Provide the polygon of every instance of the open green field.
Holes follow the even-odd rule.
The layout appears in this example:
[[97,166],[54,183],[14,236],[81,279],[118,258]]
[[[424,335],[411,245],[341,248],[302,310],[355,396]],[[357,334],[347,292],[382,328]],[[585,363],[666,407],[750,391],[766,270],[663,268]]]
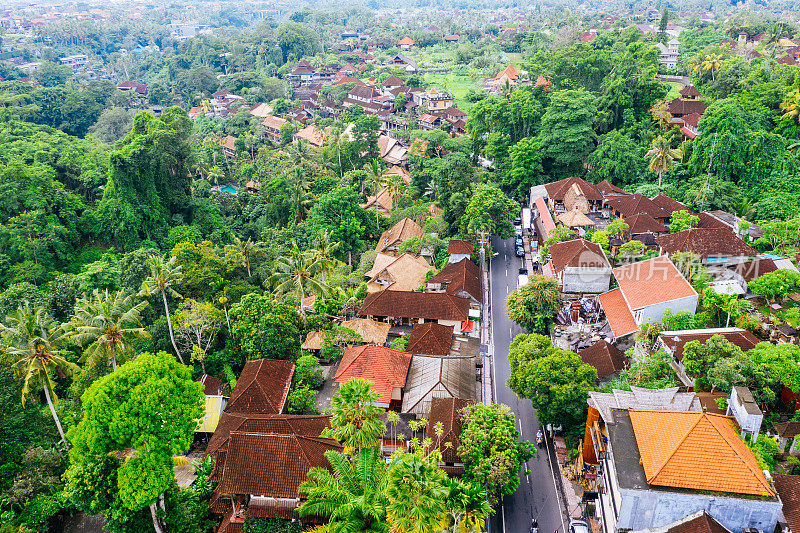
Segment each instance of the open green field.
[[470,89],[479,90],[479,79],[474,79],[467,75],[427,73],[422,76],[425,85],[432,85],[438,88],[449,91],[453,96],[459,108],[468,113],[473,104],[465,100],[465,96]]
[[665,98],[668,101],[680,97],[679,91],[683,85],[677,82],[667,82],[670,86],[670,91]]

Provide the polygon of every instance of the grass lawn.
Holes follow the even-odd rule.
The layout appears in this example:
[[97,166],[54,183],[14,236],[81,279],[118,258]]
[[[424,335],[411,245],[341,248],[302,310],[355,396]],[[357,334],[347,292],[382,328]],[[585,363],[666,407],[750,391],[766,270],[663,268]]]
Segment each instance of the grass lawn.
[[682,87],[682,84],[675,82],[668,82],[670,86],[670,90],[665,99],[669,101],[679,97],[680,95],[679,91]]
[[479,90],[479,80],[466,75],[427,73],[422,76],[425,84],[426,85],[432,85],[438,88],[449,91],[453,96],[459,108],[468,113],[472,105],[471,103],[466,101],[465,97],[469,89]]

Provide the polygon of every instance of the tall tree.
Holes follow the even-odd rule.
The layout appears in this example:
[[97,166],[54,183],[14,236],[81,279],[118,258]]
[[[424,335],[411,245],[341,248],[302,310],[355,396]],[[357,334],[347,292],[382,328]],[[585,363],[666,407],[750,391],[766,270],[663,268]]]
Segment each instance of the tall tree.
[[386,513],[394,533],[426,533],[443,529],[447,525],[448,515],[446,500],[448,494],[447,476],[438,466],[437,462],[440,457],[438,451],[426,455],[425,446],[420,446],[412,453],[402,453],[393,463],[389,471],[386,491],[389,501]]
[[549,322],[557,313],[561,305],[560,293],[556,280],[534,275],[529,277],[528,284],[509,294],[506,300],[506,310],[509,318],[530,332],[545,332]]
[[230,254],[235,260],[237,264],[246,268],[248,277],[252,277],[251,270],[251,259],[256,256],[264,254],[262,243],[254,242],[249,238],[244,240],[235,235],[232,235],[232,244],[225,246],[226,253]]
[[135,296],[126,294],[121,291],[110,292],[106,290],[102,292],[95,290],[91,296],[82,298],[77,301],[74,314],[70,322],[71,336],[74,342],[85,349],[81,361],[87,362],[90,368],[105,362],[111,365],[112,370],[116,370],[118,361],[126,359],[132,354],[131,340],[151,337],[141,325],[141,312],[147,305],[147,301],[135,302]]
[[518,204],[506,196],[498,186],[492,183],[486,183],[475,186],[464,214],[461,219],[461,236],[468,237],[475,235],[479,232],[487,232],[490,237],[496,235],[507,238],[513,235],[513,219],[517,216],[519,208]]
[[334,451],[325,451],[325,456],[332,467],[332,471],[322,468],[313,468],[308,473],[308,479],[300,485],[299,492],[306,495],[306,500],[298,509],[299,516],[322,516],[327,519],[326,530],[335,533],[353,531],[372,533],[389,533],[390,529],[386,519],[386,504],[387,467],[381,456],[380,447],[363,447],[353,457]]
[[3,363],[12,367],[17,375],[23,378],[21,402],[24,407],[28,397],[33,395],[41,389],[44,393],[49,409],[63,441],[67,442],[60,420],[55,409],[55,404],[58,400],[54,390],[53,374],[69,376],[79,372],[78,366],[66,360],[58,349],[65,339],[63,329],[40,307],[33,309],[26,303],[6,318],[7,325],[0,324],[1,349],[3,356]]
[[142,353],[134,360],[122,366],[115,372],[99,379],[89,387],[82,397],[84,412],[81,422],[69,433],[73,446],[70,457],[73,465],[89,467],[97,464],[110,454],[123,454],[126,460],[117,468],[114,503],[131,512],[149,508],[156,533],[164,533],[164,492],[174,486],[173,456],[185,453],[192,441],[197,424],[204,412],[204,398],[202,384],[192,381],[190,368],[180,364],[170,355],[164,352],[154,354]]
[[383,410],[373,404],[379,399],[379,394],[373,390],[371,382],[365,379],[353,378],[339,387],[337,394],[331,399],[331,428],[324,431],[323,435],[335,439],[344,445],[346,454],[356,450],[377,446],[379,439],[385,432],[384,422],[378,418]]
[[539,142],[543,149],[544,156],[550,161],[545,169],[559,176],[563,175],[567,176],[580,170],[584,159],[594,149],[597,138],[593,125],[597,112],[594,95],[582,89],[577,90],[562,90],[553,93],[548,107],[543,116],[539,137]]
[[487,405],[475,404],[464,408],[462,415],[462,430],[458,452],[464,463],[466,479],[486,488],[492,501],[496,503],[505,495],[512,494],[520,484],[519,472],[526,461],[535,455],[534,450],[527,441],[518,442],[519,433],[516,428],[514,414],[507,406],[496,404]]
[[330,294],[330,288],[322,279],[322,264],[312,251],[302,251],[294,241],[287,255],[279,257],[275,264],[275,273],[268,279],[278,293],[291,294],[299,301],[300,316],[305,317],[303,301],[307,296],[312,295],[322,297]]
[[180,284],[183,278],[182,267],[176,264],[177,258],[171,257],[167,262],[161,257],[153,254],[148,257],[147,264],[150,270],[150,274],[143,281],[140,293],[142,295],[150,295],[155,292],[160,292],[162,299],[169,332],[172,345],[175,353],[183,365],[184,362],[176,343],[168,304],[167,295],[174,298],[183,298],[172,286]]
[[644,156],[649,159],[649,170],[655,172],[658,177],[658,184],[659,190],[661,189],[662,177],[664,173],[672,169],[674,161],[680,158],[681,154],[680,150],[671,148],[669,140],[665,136],[661,135],[652,140],[651,148]]

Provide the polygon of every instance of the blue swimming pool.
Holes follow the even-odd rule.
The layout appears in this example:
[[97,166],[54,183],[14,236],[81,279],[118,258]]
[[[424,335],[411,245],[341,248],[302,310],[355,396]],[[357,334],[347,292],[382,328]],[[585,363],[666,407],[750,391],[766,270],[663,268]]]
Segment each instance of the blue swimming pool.
[[217,190],[231,194],[236,195],[238,191],[236,187],[232,185],[228,184],[217,187],[219,188]]

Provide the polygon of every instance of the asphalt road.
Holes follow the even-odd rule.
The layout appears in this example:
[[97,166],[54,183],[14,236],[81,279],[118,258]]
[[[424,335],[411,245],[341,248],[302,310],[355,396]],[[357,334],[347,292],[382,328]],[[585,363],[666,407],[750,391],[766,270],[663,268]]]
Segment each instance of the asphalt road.
[[[517,287],[518,269],[523,266],[523,260],[515,256],[513,239],[503,240],[496,237],[492,242],[493,251],[497,254],[491,261],[489,274],[491,301],[494,385],[496,402],[508,405],[516,415],[522,440],[527,440],[535,446],[539,422],[529,400],[520,398],[508,388],[506,383],[510,373],[508,350],[511,340],[523,331],[508,319],[505,312],[506,295]],[[540,533],[565,533],[565,522],[562,512],[561,495],[556,492],[554,476],[550,465],[556,461],[551,447],[538,449],[536,457],[527,462],[528,475],[523,471],[520,475],[521,483],[515,493],[504,498],[502,509],[490,519],[490,532],[529,533],[532,518],[537,518]]]

